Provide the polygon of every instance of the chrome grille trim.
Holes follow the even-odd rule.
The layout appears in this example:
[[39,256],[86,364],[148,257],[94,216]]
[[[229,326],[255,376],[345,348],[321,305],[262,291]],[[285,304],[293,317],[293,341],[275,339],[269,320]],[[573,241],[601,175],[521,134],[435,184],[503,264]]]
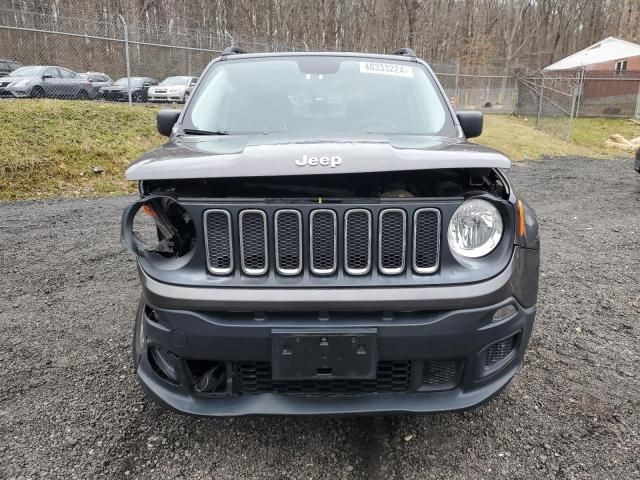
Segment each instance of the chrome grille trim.
[[[383,210],[379,213],[378,232],[378,267],[381,273],[388,275],[396,275],[401,273],[404,271],[406,264],[407,218],[406,213],[403,209],[393,208]],[[399,267],[389,268],[383,266],[383,249],[388,246],[383,241],[384,227],[383,229],[384,216],[393,213],[400,213],[402,217],[402,239],[401,243],[402,247],[401,258],[401,264]]]
[[[372,229],[371,212],[366,209],[350,209],[345,212],[344,217],[344,266],[347,273],[351,275],[366,275],[371,269],[371,257]],[[356,213],[363,213],[367,216],[368,228],[367,262],[366,267],[362,268],[349,268],[349,243],[348,239],[349,229],[349,217]]]
[[[301,213],[297,210],[291,209],[280,209],[275,212],[274,219],[275,245],[276,269],[281,275],[290,276],[301,274],[303,261],[302,244],[303,240],[302,219]],[[279,217],[283,214],[292,214],[296,215],[298,224],[298,267],[294,269],[285,268],[281,266],[281,261],[279,249],[280,238],[279,225]]]
[[[204,212],[205,247],[206,249],[207,267],[210,272],[216,275],[226,275],[231,274],[234,268],[233,253],[233,241],[231,215],[227,210],[219,209],[211,209]],[[208,220],[210,214],[221,214],[225,216],[227,220],[228,249],[229,265],[227,268],[222,268],[216,267],[211,264],[211,251],[209,243],[209,235]]]
[[[440,210],[435,208],[421,208],[414,211],[413,234],[413,268],[416,273],[423,274],[430,274],[435,272],[439,269],[440,253],[440,242],[442,223]],[[435,265],[427,268],[423,267],[418,267],[417,262],[417,221],[418,217],[421,212],[434,212],[437,216],[437,230],[436,253],[436,258]]]
[[[310,234],[310,238],[309,242],[310,246],[310,268],[312,273],[316,275],[330,275],[335,273],[337,269],[337,249],[338,239],[337,234],[338,230],[337,225],[337,216],[335,211],[330,209],[316,209],[310,212],[310,219],[309,224]],[[314,254],[314,247],[313,247],[315,238],[314,233],[314,219],[317,214],[321,214],[323,213],[332,215],[333,227],[333,265],[330,269],[316,268],[314,263],[315,259]]]
[[[242,210],[239,214],[239,229],[240,251],[241,264],[243,272],[248,275],[256,276],[265,274],[268,270],[268,236],[267,217],[264,211],[256,209],[248,209],[246,210]],[[263,240],[264,266],[261,268],[253,268],[247,267],[245,255],[246,255],[244,240],[244,217],[249,214],[257,214],[261,216],[263,221],[264,236]]]

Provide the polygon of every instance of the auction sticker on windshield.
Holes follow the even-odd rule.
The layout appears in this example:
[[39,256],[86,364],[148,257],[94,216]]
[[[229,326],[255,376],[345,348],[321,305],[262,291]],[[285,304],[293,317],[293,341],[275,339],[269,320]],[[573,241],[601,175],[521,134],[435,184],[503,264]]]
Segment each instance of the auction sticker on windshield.
[[413,71],[412,67],[404,65],[392,63],[368,62],[360,62],[360,73],[389,75],[400,76],[409,78],[413,78]]

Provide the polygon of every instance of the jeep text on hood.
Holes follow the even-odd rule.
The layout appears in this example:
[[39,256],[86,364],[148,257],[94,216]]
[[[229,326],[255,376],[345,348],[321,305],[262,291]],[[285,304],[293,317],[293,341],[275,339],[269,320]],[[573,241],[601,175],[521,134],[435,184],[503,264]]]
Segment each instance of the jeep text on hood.
[[168,143],[143,155],[128,168],[126,178],[138,181],[140,198],[123,212],[122,239],[136,255],[143,290],[134,330],[134,362],[144,390],[166,407],[197,415],[390,413],[459,410],[478,405],[502,391],[520,367],[536,314],[539,244],[536,215],[512,189],[502,171],[511,164],[500,152],[467,141],[483,130],[480,112],[454,112],[432,71],[407,48],[390,55],[308,53],[246,54],[233,46],[208,66],[182,111],[166,110],[158,112],[158,130],[169,137]]

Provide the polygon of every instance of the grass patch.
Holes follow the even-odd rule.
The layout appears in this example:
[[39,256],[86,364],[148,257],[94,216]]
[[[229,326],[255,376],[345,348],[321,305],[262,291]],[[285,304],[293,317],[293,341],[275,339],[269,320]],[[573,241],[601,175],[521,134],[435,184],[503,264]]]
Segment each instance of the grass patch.
[[473,140],[478,143],[498,149],[515,161],[531,159],[538,159],[542,157],[582,156],[595,157],[618,157],[632,154],[604,147],[609,134],[618,133],[630,139],[640,135],[640,125],[634,124],[626,119],[597,119],[583,118],[575,119],[572,131],[572,141],[568,142],[562,138],[567,130],[568,119],[544,120],[541,130],[535,128],[535,119],[524,118],[506,115],[486,115],[484,131],[480,138]]
[[[22,100],[0,102],[0,116],[3,126],[0,144],[0,200],[78,196],[103,196],[135,192],[135,184],[124,179],[124,172],[131,161],[146,151],[163,143],[165,139],[155,131],[155,117],[157,108],[113,103],[51,100]],[[543,127],[555,130],[553,134],[533,128],[534,121],[507,115],[486,115],[484,133],[476,142],[501,150],[514,161],[554,156],[621,156],[626,154],[620,151],[605,149],[604,142],[611,133],[619,133],[630,139],[640,135],[640,126],[623,119],[576,119],[574,126],[572,143],[565,141],[556,135],[566,126],[566,120],[556,120],[557,125],[547,121]],[[99,167],[103,172],[94,174],[93,167]]]
[[[22,100],[18,101],[3,101],[0,105],[3,128],[0,146],[0,200],[10,200],[59,196],[76,196],[115,195],[135,191],[135,185],[124,180],[123,173],[129,163],[145,151],[162,143],[164,139],[155,130],[155,108],[95,102],[48,100]],[[102,173],[94,173],[93,167],[101,169]]]

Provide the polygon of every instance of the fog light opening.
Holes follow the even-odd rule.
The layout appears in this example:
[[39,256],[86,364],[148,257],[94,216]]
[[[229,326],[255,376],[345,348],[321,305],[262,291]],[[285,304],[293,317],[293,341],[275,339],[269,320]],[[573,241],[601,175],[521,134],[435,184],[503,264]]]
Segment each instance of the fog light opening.
[[213,395],[226,394],[227,390],[227,382],[228,378],[227,371],[227,367],[225,362],[206,362],[210,363],[210,367],[201,375],[195,381],[193,388],[198,393],[208,395]]
[[517,314],[517,309],[514,304],[509,304],[502,307],[495,311],[494,316],[493,314],[492,322],[499,322],[505,320],[514,316]]
[[172,352],[168,351],[161,347],[153,345],[149,345],[148,350],[148,357],[150,365],[157,374],[166,381],[175,385],[179,384],[178,375],[176,365],[180,358]]

